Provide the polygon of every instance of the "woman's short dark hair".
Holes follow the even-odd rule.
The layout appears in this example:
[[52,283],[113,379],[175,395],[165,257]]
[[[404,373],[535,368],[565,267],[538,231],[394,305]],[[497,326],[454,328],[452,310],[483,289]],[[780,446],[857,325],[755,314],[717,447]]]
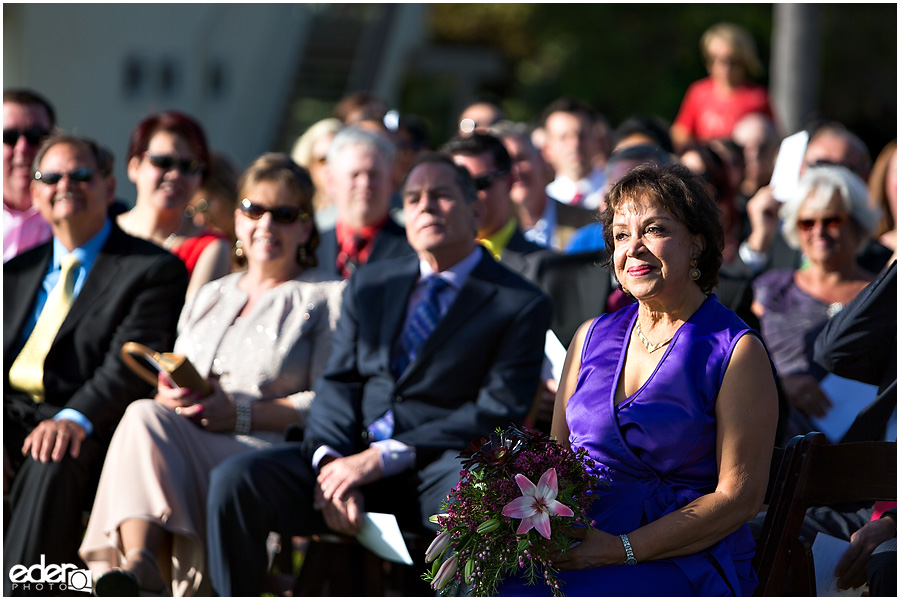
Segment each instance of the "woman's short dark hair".
[[311,229],[308,241],[301,249],[306,251],[298,253],[297,261],[302,267],[317,267],[316,251],[320,241],[320,235],[315,223],[313,206],[314,186],[308,171],[294,162],[287,153],[266,153],[255,160],[242,175],[238,183],[238,198],[245,198],[248,188],[262,182],[273,182],[288,190],[295,199],[299,208],[309,215]]
[[708,184],[700,177],[682,165],[676,164],[662,167],[642,165],[631,170],[614,185],[607,198],[607,208],[601,216],[605,242],[609,252],[606,266],[613,270],[614,241],[612,231],[612,223],[615,213],[621,206],[645,199],[655,202],[684,224],[692,235],[700,235],[704,241],[704,247],[696,261],[700,276],[696,283],[705,294],[711,293],[718,283],[724,245],[724,234],[720,213]]
[[179,136],[186,140],[191,147],[197,158],[202,164],[202,181],[206,180],[210,166],[210,157],[207,139],[203,130],[199,123],[191,117],[183,113],[175,111],[168,111],[149,116],[140,122],[131,134],[126,162],[130,161],[133,157],[139,156],[146,151],[153,136],[160,131],[165,131]]

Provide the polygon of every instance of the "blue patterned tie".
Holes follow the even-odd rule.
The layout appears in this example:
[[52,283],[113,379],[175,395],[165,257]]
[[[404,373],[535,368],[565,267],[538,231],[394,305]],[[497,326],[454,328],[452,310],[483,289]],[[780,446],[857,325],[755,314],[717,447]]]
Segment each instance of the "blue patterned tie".
[[400,337],[396,354],[392,362],[392,371],[398,378],[415,358],[420,347],[435,329],[441,317],[441,311],[438,297],[441,291],[450,284],[439,276],[436,276],[427,283],[425,295],[416,307],[410,320]]

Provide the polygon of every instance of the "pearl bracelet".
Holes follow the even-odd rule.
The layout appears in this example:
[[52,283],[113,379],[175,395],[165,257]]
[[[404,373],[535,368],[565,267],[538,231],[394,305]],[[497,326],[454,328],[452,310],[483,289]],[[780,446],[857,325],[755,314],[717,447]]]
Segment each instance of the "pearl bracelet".
[[234,400],[236,411],[235,433],[242,435],[250,434],[252,423],[252,411],[250,402],[247,400]]

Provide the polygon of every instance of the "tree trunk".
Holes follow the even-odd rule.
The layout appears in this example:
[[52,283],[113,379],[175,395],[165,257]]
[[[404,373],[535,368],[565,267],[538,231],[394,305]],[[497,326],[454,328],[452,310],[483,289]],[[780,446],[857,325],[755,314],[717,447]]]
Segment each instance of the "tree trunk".
[[821,6],[815,4],[774,4],[773,27],[770,73],[770,88],[774,112],[784,134],[789,135],[802,129],[817,113],[821,72],[820,23]]

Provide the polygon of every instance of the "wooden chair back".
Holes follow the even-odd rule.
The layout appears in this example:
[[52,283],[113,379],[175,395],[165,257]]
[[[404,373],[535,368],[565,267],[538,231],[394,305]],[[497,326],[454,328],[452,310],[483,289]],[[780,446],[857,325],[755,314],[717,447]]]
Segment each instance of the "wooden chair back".
[[758,544],[757,553],[754,562],[760,581],[756,596],[782,596],[789,565],[796,559],[793,594],[815,596],[814,570],[807,541],[805,545],[799,533],[807,510],[812,505],[830,505],[881,500],[897,500],[897,444],[889,442],[862,442],[830,445],[822,433],[813,432],[803,436],[796,436],[787,446],[773,485],[771,500]]

